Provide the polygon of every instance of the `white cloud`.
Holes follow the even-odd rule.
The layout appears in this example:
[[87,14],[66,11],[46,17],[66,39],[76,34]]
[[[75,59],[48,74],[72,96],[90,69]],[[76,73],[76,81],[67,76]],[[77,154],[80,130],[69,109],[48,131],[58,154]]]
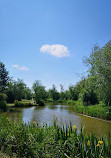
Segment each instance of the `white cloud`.
[[21,71],[28,71],[30,69],[24,66],[21,66],[21,67],[16,64],[14,65],[12,65],[12,67]]
[[66,57],[70,55],[68,48],[69,47],[67,47],[63,45],[58,44],[52,45],[44,44],[46,45],[42,45],[41,49],[40,47],[40,52],[47,53],[54,56],[59,57]]

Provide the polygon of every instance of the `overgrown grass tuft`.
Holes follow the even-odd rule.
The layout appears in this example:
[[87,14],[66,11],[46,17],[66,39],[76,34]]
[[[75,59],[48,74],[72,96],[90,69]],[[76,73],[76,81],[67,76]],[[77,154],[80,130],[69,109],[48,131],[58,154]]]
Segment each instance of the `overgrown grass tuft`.
[[7,118],[1,114],[0,119],[0,149],[3,153],[4,152],[12,157],[15,155],[18,157],[26,157],[39,158],[37,157],[44,158],[52,158],[50,157],[56,158],[56,157],[60,158],[71,157],[86,158],[86,157],[90,158],[94,157],[99,158],[103,156],[104,157],[111,157],[111,147],[110,136],[108,137],[98,138],[94,135],[84,135],[82,129],[81,130],[78,135],[76,125],[72,126],[71,124],[65,128],[58,125],[57,125],[56,121],[54,121],[52,126],[47,126],[47,124],[43,122],[43,126],[38,126],[38,125],[35,121],[31,124],[27,124],[23,123],[21,119],[17,122],[13,121],[12,122]]

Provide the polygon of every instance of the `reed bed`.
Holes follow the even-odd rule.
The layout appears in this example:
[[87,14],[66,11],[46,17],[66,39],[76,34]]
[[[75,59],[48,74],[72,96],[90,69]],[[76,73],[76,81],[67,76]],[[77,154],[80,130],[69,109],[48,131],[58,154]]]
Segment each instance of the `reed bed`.
[[77,125],[66,125],[66,127],[58,125],[56,121],[54,120],[52,125],[48,126],[44,121],[42,126],[39,126],[35,121],[31,124],[25,124],[21,119],[18,121],[12,121],[8,119],[8,118],[1,114],[0,115],[0,150],[5,153],[11,157],[28,158],[104,158],[110,158],[111,156],[111,147],[110,136],[109,134],[109,138],[105,136],[101,138],[97,137],[93,134],[87,135],[83,134],[83,131],[81,127],[81,131],[77,132],[78,130],[76,126]]

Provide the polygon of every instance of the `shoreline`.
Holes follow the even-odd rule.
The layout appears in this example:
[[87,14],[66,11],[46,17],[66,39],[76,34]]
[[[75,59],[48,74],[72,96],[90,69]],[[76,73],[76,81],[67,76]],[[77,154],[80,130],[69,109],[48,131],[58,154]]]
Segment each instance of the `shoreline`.
[[76,112],[74,113],[76,113],[86,117],[88,117],[99,120],[106,122],[111,123],[111,121],[109,120],[102,119],[97,117],[93,117],[89,115],[83,114]]
[[[104,121],[105,122],[111,123],[111,120],[99,118],[100,117],[95,117],[90,115],[84,114],[80,112],[77,112],[77,111],[73,109],[74,112],[83,116],[92,118]],[[52,102],[55,104],[66,105],[75,107],[73,106],[76,106],[72,104],[68,104],[67,102],[61,102],[63,103],[59,102]],[[93,106],[95,106],[94,104]],[[76,104],[76,103],[75,102],[75,104]],[[99,104],[98,103],[98,105],[99,105]]]
[[[94,117],[89,115],[80,113],[73,110],[74,112],[78,114],[83,116],[88,117],[99,120],[109,123],[111,123],[111,120],[103,119],[98,117]],[[17,106],[11,105],[10,104],[9,108],[19,108]],[[24,106],[24,108],[32,107],[35,106],[33,107],[37,106],[39,106],[35,104],[35,105],[28,106]],[[61,105],[65,104],[65,103],[61,103],[63,104],[57,102],[57,103],[55,101],[55,104],[60,104]],[[66,103],[66,104],[66,105],[71,106],[73,105],[70,105]],[[22,108],[21,106],[20,108]],[[47,103],[48,103],[48,102],[47,101]],[[49,101],[49,103],[50,103],[50,102]]]

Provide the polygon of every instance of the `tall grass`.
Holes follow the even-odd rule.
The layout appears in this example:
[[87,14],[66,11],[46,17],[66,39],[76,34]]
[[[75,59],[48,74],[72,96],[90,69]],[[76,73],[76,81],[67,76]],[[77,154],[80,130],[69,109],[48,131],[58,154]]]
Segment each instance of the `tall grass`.
[[71,124],[65,128],[58,125],[57,125],[56,121],[54,121],[52,126],[47,126],[47,124],[43,122],[43,126],[38,126],[38,125],[35,121],[31,124],[27,124],[23,123],[21,119],[17,122],[13,121],[12,123],[7,117],[1,115],[0,118],[0,149],[3,153],[4,152],[12,157],[15,155],[21,158],[25,157],[38,158],[64,158],[68,157],[83,158],[89,157],[87,158],[99,158],[103,156],[104,157],[110,158],[111,156],[111,147],[110,136],[108,137],[98,138],[94,135],[93,134],[89,135],[84,135],[82,129],[81,130],[78,135],[76,125],[72,126]]
[[109,106],[104,106],[102,103],[95,105],[84,106],[81,102],[82,101],[76,101],[74,107],[74,111],[79,112],[77,113],[85,114],[90,116],[99,118],[103,119],[107,119],[111,120],[111,109],[110,111],[111,107]]

